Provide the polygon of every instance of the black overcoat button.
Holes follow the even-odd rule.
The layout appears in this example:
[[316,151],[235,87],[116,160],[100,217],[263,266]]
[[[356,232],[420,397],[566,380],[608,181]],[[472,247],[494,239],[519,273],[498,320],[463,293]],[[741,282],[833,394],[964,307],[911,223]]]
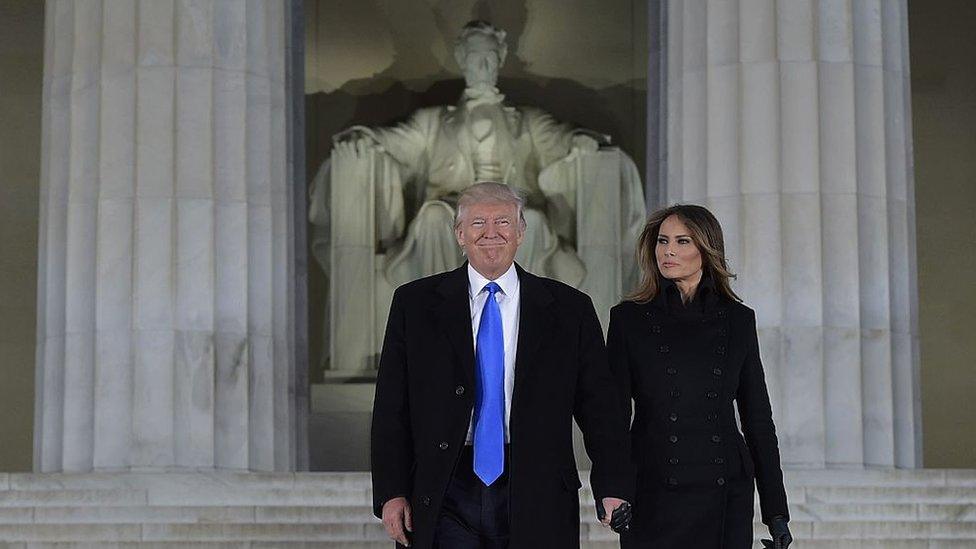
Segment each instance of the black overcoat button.
[[675,435],[670,435],[668,438],[669,442],[673,443],[677,443],[678,441],[678,437]]
[[654,325],[653,327],[652,325],[651,331],[656,334],[660,334],[662,330],[660,326],[658,325]]
[[721,376],[723,372],[721,368],[717,368],[717,367],[712,370],[713,375],[717,376]]
[[446,442],[442,442],[439,444],[439,448],[442,450],[446,450],[449,448],[449,444]]
[[721,442],[721,437],[718,435],[714,435],[710,438],[713,443],[717,443]]
[[672,389],[669,394],[673,398],[679,398],[680,396],[680,392],[679,390],[675,388],[676,389]]
[[462,396],[464,394],[465,390],[464,386],[458,385],[455,390],[455,394],[458,396]]
[[715,421],[718,419],[718,415],[715,413],[709,413],[706,417],[706,421],[711,422]]
[[678,416],[677,413],[672,412],[669,416],[669,420],[672,422],[676,422],[678,420]]
[[708,391],[705,396],[709,399],[713,399],[717,398],[718,394],[717,393],[713,391]]
[[716,348],[716,353],[719,355],[725,355],[726,353],[726,347],[724,346],[720,346]]
[[668,353],[669,351],[670,350],[668,345],[661,345],[658,350],[659,350],[660,353]]
[[723,486],[725,483],[726,482],[725,479],[720,477],[716,481],[719,486]]
[[672,367],[668,367],[665,372],[669,375],[675,375],[677,372],[676,368]]
[[676,465],[679,463],[679,459],[675,457],[672,457],[668,459],[668,463],[671,465]]
[[431,502],[430,497],[426,496],[422,497],[421,501],[424,506],[430,506]]
[[720,457],[718,457],[714,459],[714,463],[718,465],[723,465],[725,462],[724,458]]
[[678,482],[676,478],[671,477],[667,479],[667,485],[673,487],[678,485]]

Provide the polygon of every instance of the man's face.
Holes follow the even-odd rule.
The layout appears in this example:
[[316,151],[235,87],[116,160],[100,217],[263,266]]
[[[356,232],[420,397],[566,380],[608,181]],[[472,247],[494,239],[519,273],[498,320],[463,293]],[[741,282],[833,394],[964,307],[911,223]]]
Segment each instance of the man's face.
[[468,37],[465,42],[465,57],[459,61],[468,88],[494,87],[497,82],[500,60],[498,52],[498,45],[494,38],[480,34],[475,34]]
[[523,239],[524,231],[518,217],[518,207],[513,204],[494,202],[472,204],[466,207],[455,231],[458,243],[464,250],[472,267],[482,275],[490,280],[494,280],[506,272],[513,263],[517,250]]

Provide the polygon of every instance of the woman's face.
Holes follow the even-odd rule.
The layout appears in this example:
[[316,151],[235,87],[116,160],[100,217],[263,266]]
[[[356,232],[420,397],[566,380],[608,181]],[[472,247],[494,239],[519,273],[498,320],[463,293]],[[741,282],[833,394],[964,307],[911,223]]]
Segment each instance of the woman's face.
[[697,246],[692,239],[691,232],[677,216],[671,215],[664,220],[660,228],[655,250],[655,254],[658,268],[664,277],[673,280],[687,279],[698,274],[702,268],[702,256]]

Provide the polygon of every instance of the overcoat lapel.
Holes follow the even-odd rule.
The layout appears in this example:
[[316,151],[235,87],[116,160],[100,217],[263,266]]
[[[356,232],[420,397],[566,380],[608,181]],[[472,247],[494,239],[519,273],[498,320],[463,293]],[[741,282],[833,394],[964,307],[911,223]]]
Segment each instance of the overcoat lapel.
[[[538,351],[551,336],[556,322],[550,307],[555,299],[539,278],[527,272],[516,264],[516,268],[520,282],[520,294],[519,333],[516,353],[515,376],[512,406],[515,410],[520,390],[536,362]],[[468,385],[474,386],[474,349],[468,291],[467,262],[447,275],[436,290],[440,300],[432,305],[439,329],[444,332],[453,347],[463,378]]]
[[474,387],[474,346],[471,327],[471,318],[468,289],[467,264],[466,261],[461,267],[449,273],[437,288],[441,300],[434,304],[434,312],[439,329],[445,333],[454,350],[461,373],[466,385]]
[[520,308],[515,368],[515,380],[512,401],[513,418],[519,400],[519,396],[537,361],[537,355],[541,345],[550,338],[555,326],[555,320],[550,307],[554,300],[553,296],[539,278],[527,272],[516,264],[520,282]]

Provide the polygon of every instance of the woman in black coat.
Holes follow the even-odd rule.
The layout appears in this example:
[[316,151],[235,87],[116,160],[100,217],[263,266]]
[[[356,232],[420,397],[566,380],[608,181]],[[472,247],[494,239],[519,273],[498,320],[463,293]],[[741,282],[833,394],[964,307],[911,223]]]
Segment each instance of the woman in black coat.
[[[792,541],[787,525],[789,516],[774,425],[759,352],[755,315],[731,290],[721,229],[715,217],[703,206],[677,205],[652,214],[638,242],[638,259],[642,275],[640,288],[626,301],[611,309],[608,348],[611,365],[629,409],[633,400],[632,446],[639,477],[632,526],[621,538],[622,548],[648,548],[745,549],[752,546],[753,530],[754,485],[758,487],[763,522],[769,527],[772,542],[763,541],[767,547],[786,548]],[[737,406],[743,432],[738,429],[733,402]]]

